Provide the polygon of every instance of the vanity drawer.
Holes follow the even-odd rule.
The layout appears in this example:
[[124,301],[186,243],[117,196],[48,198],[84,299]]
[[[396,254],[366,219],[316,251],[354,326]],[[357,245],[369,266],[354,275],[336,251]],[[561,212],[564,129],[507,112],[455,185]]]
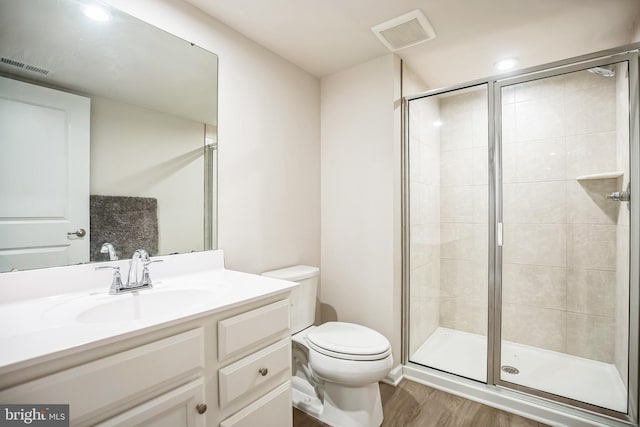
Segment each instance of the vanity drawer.
[[233,317],[218,322],[218,357],[221,361],[234,354],[242,351],[261,342],[272,341],[289,335],[289,300],[285,299]]
[[291,340],[287,338],[219,370],[219,395],[221,408],[238,398],[268,383],[277,383],[290,378],[291,368]]
[[291,383],[288,381],[275,389],[220,423],[220,427],[244,427],[267,426],[280,426],[284,427],[292,425],[291,390]]
[[0,392],[0,403],[53,403],[70,404],[71,425],[82,423],[78,421],[97,411],[109,407],[113,408],[128,401],[132,397],[153,391],[156,386],[204,368],[203,329],[198,328],[100,359],[4,390]]

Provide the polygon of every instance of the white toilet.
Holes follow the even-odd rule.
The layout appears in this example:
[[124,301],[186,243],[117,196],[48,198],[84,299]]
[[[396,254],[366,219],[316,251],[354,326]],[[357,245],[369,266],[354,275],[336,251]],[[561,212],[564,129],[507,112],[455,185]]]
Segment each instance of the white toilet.
[[393,364],[390,343],[382,334],[361,325],[343,322],[330,322],[314,327],[317,287],[319,271],[317,267],[300,265],[263,273],[265,276],[297,282],[301,285],[293,289],[291,296],[291,312],[293,384],[292,400],[295,407],[331,426],[348,427],[377,427],[381,425],[383,417],[378,381],[387,375]]

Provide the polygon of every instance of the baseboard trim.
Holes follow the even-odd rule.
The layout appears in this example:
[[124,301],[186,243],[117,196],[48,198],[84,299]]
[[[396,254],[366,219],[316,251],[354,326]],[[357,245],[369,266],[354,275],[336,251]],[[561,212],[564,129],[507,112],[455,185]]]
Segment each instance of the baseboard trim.
[[381,381],[382,382],[393,386],[397,386],[403,378],[403,365],[398,365],[391,370]]

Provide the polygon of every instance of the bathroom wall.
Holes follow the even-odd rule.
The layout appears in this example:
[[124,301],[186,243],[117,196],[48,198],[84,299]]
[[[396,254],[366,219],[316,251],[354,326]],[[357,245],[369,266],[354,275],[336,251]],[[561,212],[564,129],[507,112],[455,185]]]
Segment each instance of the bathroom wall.
[[503,200],[504,224],[503,270],[503,314],[502,325],[503,339],[607,362],[614,361],[616,286],[616,227],[620,204],[608,201],[604,196],[617,188],[617,179],[576,180],[578,176],[615,171],[618,167],[616,160],[616,79],[603,77],[585,71],[506,87],[503,91]]
[[109,4],[217,54],[219,59],[218,137],[219,141],[218,184],[218,215],[219,247],[225,250],[226,267],[256,273],[298,263],[320,266],[320,84],[318,79],[187,3],[177,0],[106,0]]
[[[151,110],[99,97],[93,97],[91,107],[91,159],[90,194],[97,195],[151,197],[158,201],[158,254],[204,250],[203,232],[204,216],[201,207],[204,203],[203,160],[204,124]],[[199,209],[184,209],[192,206]],[[124,258],[132,254],[122,254]]]
[[[409,310],[409,355],[413,354],[440,324],[440,165],[437,160],[440,156],[440,128],[432,124],[441,119],[438,100],[429,97],[411,101],[408,114],[409,126],[408,130],[409,186],[407,193],[409,197],[409,275],[410,287]],[[412,94],[424,91],[424,86],[413,73],[405,71],[403,77],[403,89]]]
[[322,178],[321,192],[322,228],[321,300],[323,304],[323,320],[336,319],[360,323],[377,330],[386,336],[392,344],[395,363],[400,363],[401,278],[400,247],[400,136],[400,61],[395,55],[390,54],[322,78],[321,174]]

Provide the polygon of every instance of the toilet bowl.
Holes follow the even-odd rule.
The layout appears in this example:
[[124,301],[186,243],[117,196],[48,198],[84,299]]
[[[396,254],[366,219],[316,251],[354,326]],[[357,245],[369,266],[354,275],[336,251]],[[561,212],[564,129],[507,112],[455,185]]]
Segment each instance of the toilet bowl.
[[393,366],[390,342],[381,334],[365,326],[344,322],[330,322],[314,327],[318,271],[317,267],[297,266],[263,273],[266,276],[298,282],[299,286],[293,289],[291,297],[292,351],[292,402],[295,407],[329,425],[344,427],[378,427],[382,423],[383,415],[378,382],[388,374]]

